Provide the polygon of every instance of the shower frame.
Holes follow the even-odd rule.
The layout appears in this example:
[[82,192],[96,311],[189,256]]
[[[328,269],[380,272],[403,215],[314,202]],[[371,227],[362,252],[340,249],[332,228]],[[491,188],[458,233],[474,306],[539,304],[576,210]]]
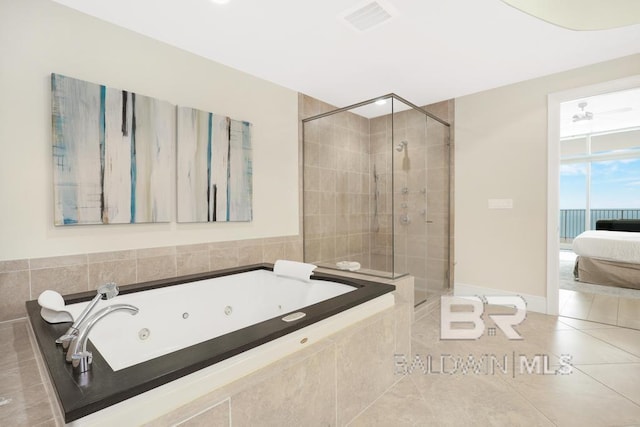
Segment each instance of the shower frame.
[[[395,114],[405,110],[396,111],[395,106],[393,101],[396,100],[416,111],[446,127],[449,132],[447,146],[450,151],[450,124],[444,120],[440,118],[394,93],[389,93],[384,95],[373,98],[344,107],[318,114],[302,119],[302,153],[303,171],[306,166],[305,160],[306,152],[305,148],[306,136],[306,124],[313,121],[366,106],[381,100],[391,99],[391,106],[390,117],[392,130],[395,129],[394,124]],[[392,164],[391,171],[391,229],[392,241],[391,272],[381,272],[359,271],[360,273],[387,278],[398,278],[411,273],[409,272],[396,273],[396,242],[395,244],[397,214],[396,213],[395,168]],[[451,186],[450,169],[447,181],[447,203],[449,207],[449,214],[451,211],[451,197],[450,192]],[[392,158],[392,163],[395,155],[394,136],[393,130],[391,135],[390,147]],[[303,231],[305,242],[303,246],[304,259],[308,262],[306,243],[306,232]],[[449,215],[447,238],[450,238],[452,230],[452,223],[450,215]],[[304,216],[306,205],[303,196],[302,207]],[[337,269],[337,267],[329,265],[321,265],[326,268]],[[304,190],[304,174],[303,172],[302,176],[302,185]],[[449,248],[449,254],[448,259],[450,264],[451,254]],[[369,230],[372,226],[372,221],[369,221]],[[406,149],[406,141],[403,148]],[[447,270],[447,276],[451,275]]]

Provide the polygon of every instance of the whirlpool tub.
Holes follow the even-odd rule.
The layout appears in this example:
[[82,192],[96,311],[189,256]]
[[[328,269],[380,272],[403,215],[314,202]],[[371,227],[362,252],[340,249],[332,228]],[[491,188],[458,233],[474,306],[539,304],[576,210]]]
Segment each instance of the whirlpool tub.
[[[140,309],[136,316],[116,311],[95,326],[89,336],[89,348],[93,353],[93,363],[90,372],[76,374],[64,360],[64,353],[54,342],[70,324],[48,324],[41,318],[36,300],[27,302],[28,316],[45,365],[56,393],[64,421],[76,425],[92,425],[108,418],[110,424],[125,422],[139,424],[148,421],[252,372],[393,305],[393,286],[380,283],[319,273],[315,274],[310,282],[276,276],[269,265],[265,264],[124,286],[117,297],[99,303],[95,311],[108,305],[126,303]],[[65,296],[66,308],[76,317],[96,294],[88,292]]]

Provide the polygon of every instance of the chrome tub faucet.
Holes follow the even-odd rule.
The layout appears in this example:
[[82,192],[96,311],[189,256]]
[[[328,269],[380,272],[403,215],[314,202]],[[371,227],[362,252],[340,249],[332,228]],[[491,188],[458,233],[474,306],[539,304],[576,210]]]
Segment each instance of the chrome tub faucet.
[[80,326],[76,335],[71,342],[66,357],[67,363],[72,363],[73,371],[77,373],[87,372],[90,368],[92,363],[92,353],[87,350],[87,343],[89,334],[92,328],[101,320],[112,313],[119,311],[126,311],[135,316],[139,311],[137,307],[129,304],[115,304],[104,308],[96,313]]

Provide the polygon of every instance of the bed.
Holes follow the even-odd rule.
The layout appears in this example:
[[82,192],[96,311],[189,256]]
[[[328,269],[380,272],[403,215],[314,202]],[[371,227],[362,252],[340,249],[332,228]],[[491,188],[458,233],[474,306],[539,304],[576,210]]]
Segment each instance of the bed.
[[640,220],[601,220],[597,222],[596,230],[585,231],[575,238],[573,242],[573,251],[578,255],[574,269],[574,277],[578,281],[602,285],[636,289],[640,289]]

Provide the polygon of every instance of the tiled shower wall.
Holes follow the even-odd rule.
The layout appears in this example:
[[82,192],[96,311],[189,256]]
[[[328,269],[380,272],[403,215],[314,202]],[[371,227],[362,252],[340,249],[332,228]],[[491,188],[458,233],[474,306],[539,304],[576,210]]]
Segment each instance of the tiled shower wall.
[[293,236],[177,246],[42,258],[0,261],[0,321],[12,320],[26,316],[25,301],[36,299],[42,291],[49,289],[65,294],[80,292],[95,289],[105,282],[113,281],[120,285],[135,283],[264,262],[272,262],[281,258],[302,261],[302,237]]
[[[369,120],[363,117],[350,112],[343,112],[305,123],[304,147],[304,207],[305,254],[307,262],[332,265],[341,260],[357,261],[365,268],[369,268],[370,220],[370,167],[368,159],[370,150],[369,137]],[[303,94],[301,105],[301,117],[305,118],[336,109],[335,107]]]

